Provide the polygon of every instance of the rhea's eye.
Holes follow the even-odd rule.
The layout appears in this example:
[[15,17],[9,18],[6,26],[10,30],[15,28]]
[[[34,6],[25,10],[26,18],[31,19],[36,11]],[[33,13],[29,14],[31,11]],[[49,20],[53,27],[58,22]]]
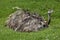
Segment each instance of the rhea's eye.
[[46,25],[43,25],[43,27],[46,27]]

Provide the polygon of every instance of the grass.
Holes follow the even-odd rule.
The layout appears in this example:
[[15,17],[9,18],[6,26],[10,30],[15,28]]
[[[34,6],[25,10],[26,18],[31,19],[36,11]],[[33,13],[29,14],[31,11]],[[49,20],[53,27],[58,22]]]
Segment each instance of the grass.
[[[60,0],[0,0],[0,40],[60,40]],[[4,26],[5,22],[6,18],[7,20],[8,15],[12,13],[14,10],[11,8],[17,6],[21,8],[28,9],[33,12],[33,11],[37,12],[42,15],[47,19],[47,11],[49,8],[54,10],[54,12],[52,14],[52,19],[51,23],[48,28],[44,29],[40,30],[42,31],[34,32],[29,32],[31,33],[23,32],[16,32],[12,30],[7,28],[7,27]]]

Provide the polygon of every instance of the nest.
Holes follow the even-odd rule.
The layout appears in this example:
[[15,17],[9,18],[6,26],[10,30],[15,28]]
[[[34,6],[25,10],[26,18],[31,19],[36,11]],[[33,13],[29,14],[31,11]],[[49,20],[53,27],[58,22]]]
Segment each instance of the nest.
[[7,20],[6,19],[6,23],[7,27],[8,27],[16,31],[24,32],[28,32],[37,31],[48,26],[46,21],[44,20],[43,16],[39,16],[39,14],[37,13],[33,13],[27,10],[18,10],[14,12],[10,15],[9,16]]

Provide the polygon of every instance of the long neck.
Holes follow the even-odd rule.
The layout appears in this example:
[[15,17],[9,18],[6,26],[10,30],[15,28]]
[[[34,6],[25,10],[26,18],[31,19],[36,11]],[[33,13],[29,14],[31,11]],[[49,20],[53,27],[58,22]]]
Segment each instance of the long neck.
[[50,24],[51,20],[51,13],[48,13],[48,26]]

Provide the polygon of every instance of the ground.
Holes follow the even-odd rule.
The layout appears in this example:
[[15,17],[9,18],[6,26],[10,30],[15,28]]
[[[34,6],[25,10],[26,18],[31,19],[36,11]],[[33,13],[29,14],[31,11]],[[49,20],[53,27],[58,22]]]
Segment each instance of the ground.
[[[0,0],[0,40],[60,40],[60,0]],[[10,14],[14,11],[16,11],[11,8],[17,6],[21,8],[28,9],[32,12],[33,12],[33,11],[38,13],[45,17],[46,20],[47,18],[47,13],[48,9],[53,9],[54,11],[51,16],[52,18],[51,22],[48,28],[43,29],[37,32],[29,32],[31,33],[25,32],[15,32],[15,31],[8,28],[3,25],[5,25],[5,21],[9,15]]]

